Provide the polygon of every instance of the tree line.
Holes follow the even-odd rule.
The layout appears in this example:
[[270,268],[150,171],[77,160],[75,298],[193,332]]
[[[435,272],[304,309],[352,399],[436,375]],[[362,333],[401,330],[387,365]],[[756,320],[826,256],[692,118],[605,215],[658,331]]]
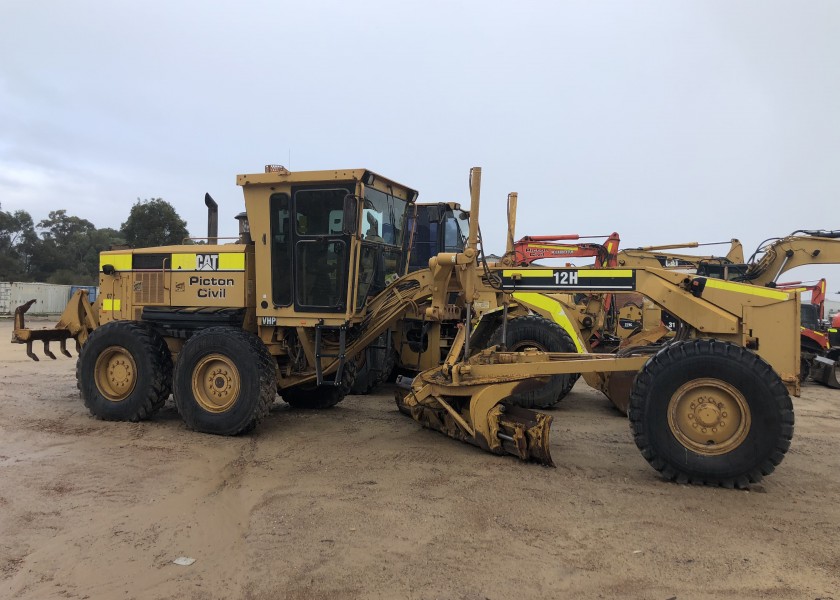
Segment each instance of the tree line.
[[139,248],[183,243],[188,234],[186,222],[180,217],[171,204],[160,198],[141,200],[137,198],[127,219],[118,230],[111,228],[98,228],[89,221],[69,214],[63,209],[49,212],[48,217],[36,223],[27,211],[4,212],[0,204],[0,281],[37,281],[60,284],[96,285],[98,281],[99,253],[104,250],[123,247]]

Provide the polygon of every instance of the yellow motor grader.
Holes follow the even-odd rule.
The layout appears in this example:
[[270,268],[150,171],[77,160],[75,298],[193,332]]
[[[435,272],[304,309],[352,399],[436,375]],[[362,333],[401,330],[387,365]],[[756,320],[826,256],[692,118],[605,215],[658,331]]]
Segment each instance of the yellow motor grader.
[[[719,279],[775,288],[781,274],[805,264],[840,264],[840,231],[812,230],[798,230],[787,236],[765,240],[746,262],[740,240],[729,240],[730,247],[725,256],[705,256],[676,253],[683,249],[720,245],[724,242],[702,244],[693,242],[626,249],[607,255],[603,262],[612,261],[618,266],[637,268],[659,268]],[[680,326],[680,321],[671,314],[637,293],[618,293],[606,296],[602,294],[552,295],[562,302],[568,315],[579,312],[588,316],[594,327],[582,327],[581,335],[594,352],[612,352],[643,339],[651,340],[673,334]],[[840,388],[840,348],[823,349],[811,342],[803,328],[800,375],[803,380],[810,374],[815,381],[834,388]],[[600,388],[621,412],[626,413],[628,409],[627,391],[635,376],[634,372],[612,374],[600,380]],[[516,253],[512,250],[510,245],[501,263],[514,266]],[[516,196],[509,198],[509,213],[515,214]]]
[[[56,341],[67,356],[66,341],[74,338],[80,352],[77,371],[79,390],[91,414],[104,419],[134,421],[153,416],[173,391],[179,411],[189,428],[210,433],[235,434],[252,428],[266,414],[277,390],[295,408],[328,408],[340,402],[352,389],[360,370],[368,388],[390,372],[389,355],[398,347],[417,370],[440,364],[463,316],[463,300],[454,288],[437,318],[428,318],[421,304],[430,293],[429,269],[395,282],[406,269],[405,236],[417,192],[366,169],[294,172],[269,164],[264,173],[237,176],[247,203],[238,238],[219,243],[214,201],[205,197],[210,212],[207,243],[102,252],[100,259],[100,294],[93,305],[82,290],[72,298],[55,329],[37,330],[26,329],[24,318],[30,303],[16,309],[13,341],[27,345],[27,355],[37,360],[32,344],[42,341],[45,355],[55,359],[49,344]],[[519,302],[510,307],[509,318],[530,317],[512,324],[508,342],[513,347],[532,347],[555,351],[575,351],[575,343],[544,309]],[[573,383],[567,375],[557,375],[545,386],[516,398],[523,406],[551,406]],[[473,310],[491,311],[500,307],[501,292],[482,286]],[[533,313],[544,315],[537,338],[516,338]]]
[[[777,288],[781,274],[800,266],[815,264],[840,264],[840,231],[816,230],[798,230],[786,236],[768,239],[761,243],[753,254],[745,262],[741,245],[735,238],[731,242],[731,249],[724,257],[677,255],[667,251],[683,247],[698,247],[696,243],[680,245],[641,248],[620,251],[617,262],[621,266],[641,267],[660,264],[664,267],[712,278],[772,288]],[[809,375],[817,382],[835,388],[840,388],[840,348],[825,349],[808,338],[803,326],[801,350],[801,376],[803,380]],[[674,330],[679,324],[671,314],[637,298],[619,302],[619,317],[616,329],[621,338],[658,327],[661,321]],[[626,410],[626,406],[617,403],[619,410]]]
[[[74,296],[55,329],[35,330],[25,328],[23,307],[17,311],[13,341],[31,346],[36,341],[64,343],[72,337],[81,346],[76,376],[82,398],[94,416],[114,420],[138,420],[153,414],[171,393],[188,428],[227,436],[252,429],[266,414],[277,392],[294,407],[323,407],[335,404],[347,393],[363,354],[409,312],[431,322],[462,318],[442,365],[438,360],[399,389],[398,407],[422,424],[493,452],[550,464],[549,431],[551,416],[522,407],[522,400],[553,377],[576,373],[599,376],[618,371],[638,371],[630,393],[631,423],[637,444],[654,468],[670,479],[742,487],[771,472],[784,456],[794,430],[790,393],[798,394],[798,295],[660,269],[557,269],[478,266],[479,168],[471,172],[471,221],[464,251],[438,253],[427,268],[399,277],[405,256],[399,252],[407,211],[417,192],[366,169],[297,173],[269,165],[265,173],[237,176],[245,194],[247,225],[235,243],[177,246],[104,252],[101,256],[100,295],[92,306],[83,292]],[[506,351],[513,330],[544,330],[556,308],[540,292],[639,292],[676,316],[684,325],[677,337],[658,347],[643,344],[627,347],[619,355],[595,355],[523,345],[516,352]],[[440,357],[441,349],[430,343],[426,350]]]

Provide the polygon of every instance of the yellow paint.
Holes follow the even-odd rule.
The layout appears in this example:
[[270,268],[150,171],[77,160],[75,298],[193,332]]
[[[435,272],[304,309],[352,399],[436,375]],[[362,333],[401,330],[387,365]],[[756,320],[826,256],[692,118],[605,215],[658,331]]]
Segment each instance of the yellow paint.
[[196,271],[196,253],[191,254],[172,254],[171,263],[171,269],[174,270]]
[[108,311],[120,311],[121,307],[121,303],[120,299],[114,299],[104,298],[102,304],[103,310]]
[[116,271],[130,271],[132,268],[132,253],[118,254],[104,254],[103,252],[100,256],[99,270],[102,271],[104,265],[109,264],[113,266]]
[[706,282],[705,286],[710,288],[730,291],[750,295],[780,300],[786,300],[791,296],[786,292],[779,291],[763,287],[734,283],[717,279],[709,278]]
[[631,278],[633,275],[633,270],[627,269],[582,269],[578,271],[578,277],[599,278]]
[[229,271],[234,270],[245,270],[245,253],[221,253],[219,256],[219,270],[225,270]]
[[514,298],[521,301],[543,309],[550,314],[555,322],[566,331],[574,342],[578,353],[585,352],[576,332],[564,310],[561,303],[543,294],[538,293],[518,292],[513,294]]

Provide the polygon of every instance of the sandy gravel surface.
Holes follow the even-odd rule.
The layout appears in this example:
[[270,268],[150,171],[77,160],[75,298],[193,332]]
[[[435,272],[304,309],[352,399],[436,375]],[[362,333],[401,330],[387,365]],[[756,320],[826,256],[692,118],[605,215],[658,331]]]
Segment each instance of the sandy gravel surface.
[[[627,422],[613,411],[606,400],[580,383],[554,414],[552,453],[558,468],[551,469],[493,456],[423,429],[398,413],[389,394],[349,398],[333,411],[292,411],[278,399],[267,422],[252,436],[224,438],[186,432],[171,403],[152,421],[136,424],[100,422],[90,417],[77,395],[73,359],[31,363],[20,346],[7,345],[12,325],[0,321],[0,598],[181,599],[442,598],[446,599],[569,598],[775,598],[840,600],[840,392],[810,384],[796,401],[796,433],[788,457],[774,474],[748,492],[665,484],[646,463],[633,444]],[[179,555],[197,559],[190,567],[172,564]]]

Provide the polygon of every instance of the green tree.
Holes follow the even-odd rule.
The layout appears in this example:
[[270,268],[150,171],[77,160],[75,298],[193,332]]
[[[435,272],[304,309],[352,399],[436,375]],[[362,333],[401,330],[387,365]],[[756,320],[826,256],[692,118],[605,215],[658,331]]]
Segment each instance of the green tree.
[[27,280],[28,276],[32,253],[39,240],[35,231],[34,222],[28,212],[21,210],[12,213],[0,211],[0,280]]
[[[89,249],[88,235],[96,229],[90,221],[74,216],[67,215],[67,210],[49,211],[49,217],[38,222],[38,228],[41,232],[41,243],[33,256],[32,265],[33,275],[40,281],[46,281],[54,283],[64,282],[76,274],[82,275],[86,274],[85,259]],[[58,272],[62,273],[58,280],[52,276]]]
[[160,198],[147,199],[142,201],[138,198],[137,202],[132,206],[130,214],[126,222],[121,225],[121,233],[129,246],[136,248],[181,244],[188,235],[187,224],[178,214],[172,205]]
[[125,243],[118,231],[109,228],[98,229],[88,220],[66,214],[66,210],[50,211],[48,218],[39,222],[38,227],[41,231],[41,239],[35,241],[31,255],[30,273],[37,280],[63,284],[96,284],[99,262],[99,252],[108,249],[112,244]]

